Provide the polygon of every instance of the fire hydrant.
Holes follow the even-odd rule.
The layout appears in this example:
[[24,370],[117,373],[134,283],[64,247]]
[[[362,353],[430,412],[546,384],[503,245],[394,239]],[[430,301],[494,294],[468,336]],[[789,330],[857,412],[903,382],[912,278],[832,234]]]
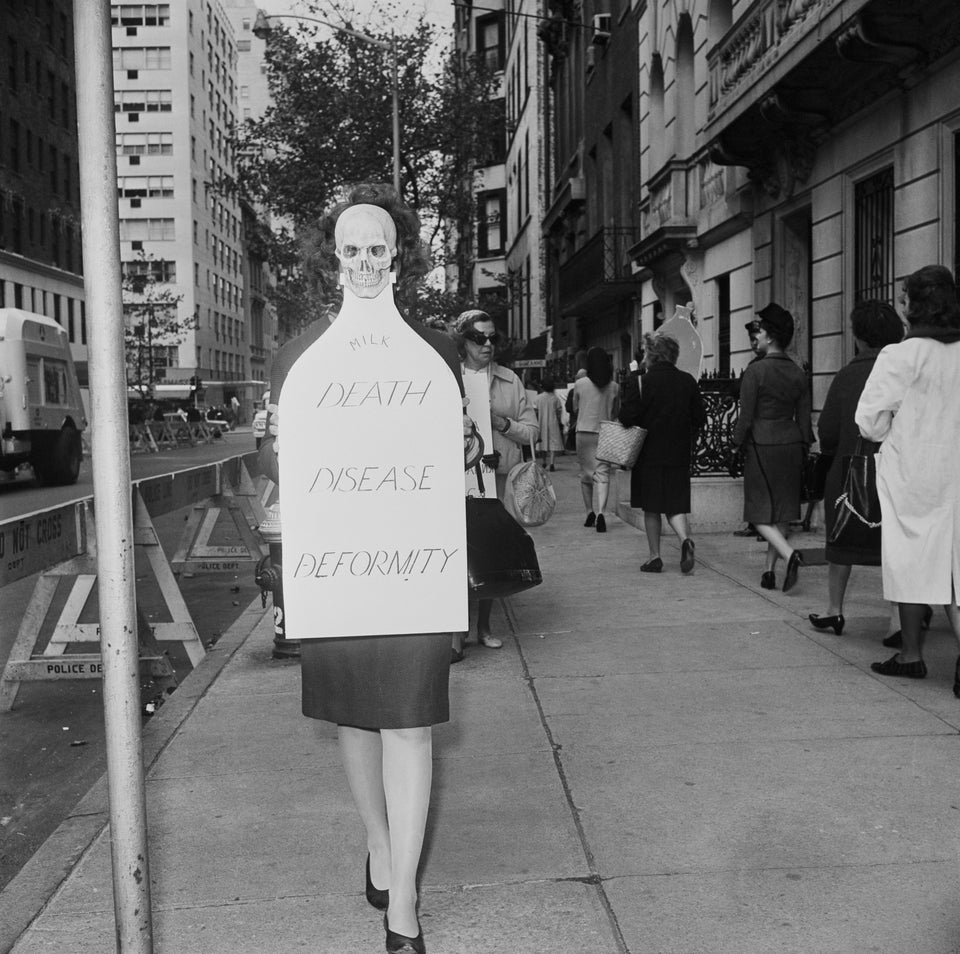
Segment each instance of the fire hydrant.
[[274,504],[267,508],[267,517],[258,527],[263,540],[269,545],[269,555],[262,558],[257,564],[255,581],[261,590],[262,606],[266,606],[267,593],[271,593],[274,611],[274,646],[272,654],[274,658],[296,658],[300,656],[300,641],[286,638],[282,583],[282,558],[280,508],[279,504]]

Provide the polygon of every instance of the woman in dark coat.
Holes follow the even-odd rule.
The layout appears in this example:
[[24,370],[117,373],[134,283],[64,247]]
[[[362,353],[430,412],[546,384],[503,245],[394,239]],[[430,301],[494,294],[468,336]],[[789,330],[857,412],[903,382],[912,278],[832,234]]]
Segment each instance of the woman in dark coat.
[[644,335],[644,366],[646,373],[641,377],[630,375],[624,385],[624,396],[619,416],[620,422],[626,426],[641,426],[648,431],[643,447],[631,475],[631,506],[643,509],[650,559],[640,567],[642,572],[661,573],[663,563],[660,554],[663,513],[681,542],[681,571],[688,574],[694,567],[694,544],[689,534],[691,447],[696,434],[706,422],[706,414],[697,382],[691,375],[675,368],[680,346],[670,335]]
[[[816,629],[831,629],[839,636],[844,628],[843,603],[852,565],[880,566],[880,549],[870,550],[838,546],[829,542],[836,520],[838,499],[842,492],[842,457],[855,453],[860,434],[854,419],[857,404],[881,348],[900,341],[903,335],[903,324],[892,306],[877,300],[867,300],[855,305],[850,317],[856,352],[855,357],[834,376],[818,421],[818,432],[821,454],[833,457],[825,482],[824,499],[826,539],[826,558],[829,563],[827,615],[810,614],[808,618]],[[866,453],[875,453],[878,445],[865,440],[862,446]],[[897,628],[895,622],[889,632]]]
[[801,471],[804,458],[813,439],[810,392],[807,376],[784,351],[794,336],[794,323],[791,314],[774,302],[758,312],[757,348],[764,358],[748,366],[741,381],[740,414],[734,430],[733,445],[744,450],[744,517],[768,543],[765,570],[761,578],[761,587],[770,589],[776,588],[775,565],[780,556],[788,562],[782,592],[787,592],[795,585],[802,560],[800,553],[791,547],[787,539],[789,522],[800,518]]

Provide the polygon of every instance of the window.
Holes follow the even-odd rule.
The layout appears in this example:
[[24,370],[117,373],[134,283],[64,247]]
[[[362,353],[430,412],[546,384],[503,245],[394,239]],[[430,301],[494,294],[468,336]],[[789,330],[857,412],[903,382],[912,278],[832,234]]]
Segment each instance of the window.
[[872,298],[892,303],[894,299],[894,232],[893,209],[894,188],[892,167],[888,167],[856,184],[854,192],[855,239],[854,257],[855,277],[854,298],[856,302]]
[[504,69],[503,15],[502,11],[489,15],[478,17],[476,21],[476,49],[478,56],[483,58],[488,69],[495,71]]
[[115,93],[115,112],[172,112],[172,90],[120,90]]
[[142,241],[147,240],[170,241],[175,240],[175,220],[171,218],[151,218],[147,219],[120,219],[120,241]]
[[172,198],[174,194],[174,176],[124,176],[118,178],[118,196],[124,198]]
[[[111,22],[113,26],[164,26],[168,24],[170,15],[170,4],[116,4],[111,6]],[[191,15],[190,25],[192,33],[192,13]]]
[[176,262],[171,260],[138,259],[131,261],[121,261],[121,270],[124,278],[145,277],[156,282],[168,284],[176,282]]
[[20,172],[20,124],[15,120],[11,119],[9,124],[10,132],[10,165],[13,172]]
[[492,104],[496,115],[496,119],[491,132],[491,138],[489,144],[489,151],[488,164],[502,164],[506,158],[508,145],[507,138],[507,129],[505,108],[506,104],[504,98],[499,98]]
[[8,52],[7,60],[8,62],[8,82],[11,93],[17,93],[18,89],[18,77],[17,68],[18,48],[17,41],[13,38],[8,36],[7,40]]
[[116,136],[117,155],[173,155],[173,133],[121,133]]
[[134,71],[144,69],[171,69],[171,52],[170,47],[130,47],[128,48],[113,48],[113,67],[115,71]]
[[716,281],[717,303],[717,371],[720,378],[730,378],[730,274],[724,274],[717,277]]
[[479,257],[488,257],[503,254],[505,246],[504,226],[505,222],[506,190],[498,190],[490,192],[480,193],[478,197],[478,211],[477,250]]

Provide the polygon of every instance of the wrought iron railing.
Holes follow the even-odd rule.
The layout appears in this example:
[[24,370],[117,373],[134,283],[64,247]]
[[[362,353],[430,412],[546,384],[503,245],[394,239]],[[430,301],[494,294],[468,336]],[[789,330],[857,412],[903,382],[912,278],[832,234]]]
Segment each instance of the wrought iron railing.
[[561,306],[583,295],[585,291],[606,284],[618,282],[628,282],[632,280],[628,250],[636,240],[636,231],[631,228],[606,227],[601,229],[559,268],[559,293]]
[[739,413],[739,379],[727,379],[707,378],[699,382],[702,397],[707,413],[707,422],[699,433],[694,445],[691,462],[691,477],[724,476],[739,476],[741,472],[739,460],[734,461],[732,435]]

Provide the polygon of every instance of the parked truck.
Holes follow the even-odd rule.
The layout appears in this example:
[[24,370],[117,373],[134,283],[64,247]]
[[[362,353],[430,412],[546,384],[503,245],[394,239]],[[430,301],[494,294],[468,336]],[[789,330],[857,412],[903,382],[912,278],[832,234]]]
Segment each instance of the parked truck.
[[40,482],[48,484],[71,484],[77,481],[82,459],[82,433],[87,423],[67,333],[57,322],[45,316],[14,308],[0,308],[0,470],[9,473],[27,462]]

